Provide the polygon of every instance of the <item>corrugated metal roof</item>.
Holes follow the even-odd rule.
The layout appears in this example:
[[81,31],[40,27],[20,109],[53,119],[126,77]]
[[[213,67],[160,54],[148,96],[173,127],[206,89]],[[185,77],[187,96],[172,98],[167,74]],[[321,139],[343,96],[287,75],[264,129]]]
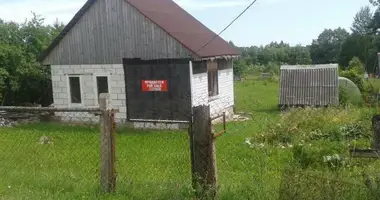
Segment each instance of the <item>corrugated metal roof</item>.
[[[234,55],[238,55],[238,51],[218,35],[213,41],[203,48],[204,45],[214,38],[216,34],[192,16],[173,1],[171,0],[125,0],[141,12],[145,16],[160,27],[169,34],[198,56],[203,58],[208,57]],[[67,33],[94,3],[97,0],[88,0],[85,4],[68,24],[60,34],[40,57],[41,61],[58,45],[61,40]]]
[[282,64],[281,69],[326,69],[331,68],[336,69],[334,68],[338,69],[338,64],[319,64],[315,65],[283,65]]

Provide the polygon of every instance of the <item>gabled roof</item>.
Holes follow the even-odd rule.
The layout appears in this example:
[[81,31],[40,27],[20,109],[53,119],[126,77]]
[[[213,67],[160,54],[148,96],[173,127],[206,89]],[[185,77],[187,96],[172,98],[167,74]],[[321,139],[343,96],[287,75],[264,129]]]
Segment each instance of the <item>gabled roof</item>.
[[[215,37],[217,35],[179,6],[172,0],[124,0],[136,8],[138,11],[160,27],[179,42],[194,53],[196,55],[202,58],[208,57],[227,56],[231,56],[238,55],[237,50],[219,36]],[[88,0],[82,8],[77,13],[71,21],[67,25],[59,35],[55,38],[51,44],[41,56],[39,60],[44,60],[49,53],[57,46],[62,39],[86,12],[97,0]],[[203,46],[214,38],[215,39],[206,46]]]

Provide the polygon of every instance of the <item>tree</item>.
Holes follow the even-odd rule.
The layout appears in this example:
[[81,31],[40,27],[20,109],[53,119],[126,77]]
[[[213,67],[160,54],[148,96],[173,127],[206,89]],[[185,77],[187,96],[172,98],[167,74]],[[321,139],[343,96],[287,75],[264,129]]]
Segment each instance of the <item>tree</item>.
[[339,28],[333,30],[331,29],[326,29],[319,35],[317,39],[313,40],[313,41],[310,47],[310,51],[313,64],[321,64],[338,63],[338,60],[341,47],[342,44],[346,39],[349,35],[349,33],[344,29],[339,27]]
[[354,21],[351,27],[351,32],[352,30],[353,34],[364,35],[371,33],[371,23],[373,18],[373,14],[369,6],[364,6],[366,7],[361,7],[360,11],[355,15],[354,20]]
[[369,35],[351,35],[345,40],[341,46],[341,49],[339,55],[339,64],[343,69],[347,68],[352,58],[357,57],[365,64],[365,65],[367,69],[368,51],[369,49],[373,48],[373,42],[372,44],[373,37]]
[[[2,94],[1,96],[5,98],[11,96],[15,96],[15,98],[11,99],[9,103],[13,105],[21,103],[15,100],[17,99],[23,101],[32,100],[28,97],[34,93],[31,92],[36,92],[36,90],[27,91],[35,87],[41,87],[41,85],[36,86],[34,81],[30,81],[42,75],[38,64],[35,59],[31,54],[27,54],[21,47],[13,45],[5,44],[0,44],[0,73],[2,74],[2,78],[0,83]],[[21,89],[25,91],[21,93],[17,93]]]
[[375,13],[374,13],[371,21],[369,25],[369,26],[371,30],[371,34],[378,34],[380,29],[380,0],[370,0],[370,3],[375,7],[377,7]]
[[43,25],[44,21],[44,19],[40,16],[32,12],[33,16],[29,21],[28,21],[23,24],[22,25],[20,30],[23,35],[24,43],[25,47],[28,52],[34,54],[37,58],[43,50],[47,48],[51,41],[53,36],[52,37],[51,33],[55,33],[55,28],[50,26],[45,26]]
[[23,105],[26,103],[40,103],[44,105],[48,105],[52,103],[52,98],[50,74],[50,69],[38,63],[36,59],[51,42],[54,37],[56,37],[63,28],[63,24],[57,20],[53,25],[44,26],[44,19],[33,13],[33,17],[21,24],[10,22],[5,22],[1,20],[0,27],[0,104],[9,105]]
[[380,0],[369,0],[370,3],[374,6],[379,6],[380,4]]
[[296,45],[296,46],[290,48],[289,50],[288,57],[289,59],[287,63],[291,65],[298,65],[311,64],[312,62],[310,52],[308,48],[300,45]]

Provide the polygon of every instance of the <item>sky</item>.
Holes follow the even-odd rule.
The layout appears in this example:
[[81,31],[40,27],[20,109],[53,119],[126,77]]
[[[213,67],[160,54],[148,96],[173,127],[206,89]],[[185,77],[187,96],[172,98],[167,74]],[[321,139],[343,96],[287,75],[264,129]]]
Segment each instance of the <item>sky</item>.
[[[232,41],[239,46],[265,45],[273,41],[283,41],[294,45],[298,44],[305,45],[309,44],[326,28],[334,28],[341,27],[349,30],[354,16],[361,7],[369,4],[369,0],[257,0],[257,2],[246,12],[228,29],[220,36],[228,41]],[[26,18],[30,18],[32,11],[44,17],[46,23],[51,24],[57,19],[67,24],[84,3],[87,0],[0,0],[0,18],[7,21],[23,22]],[[253,0],[175,0],[177,3],[201,22],[215,32],[218,33],[222,30],[250,4]]]

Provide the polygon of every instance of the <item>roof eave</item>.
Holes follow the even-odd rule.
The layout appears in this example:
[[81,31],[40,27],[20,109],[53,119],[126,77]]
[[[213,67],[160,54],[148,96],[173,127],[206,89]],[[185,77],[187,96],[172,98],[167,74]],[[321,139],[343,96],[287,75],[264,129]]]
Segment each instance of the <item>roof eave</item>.
[[212,56],[202,57],[196,60],[209,60],[211,61],[219,59],[230,60],[234,59],[239,58],[239,55],[232,54],[230,55],[224,55]]

